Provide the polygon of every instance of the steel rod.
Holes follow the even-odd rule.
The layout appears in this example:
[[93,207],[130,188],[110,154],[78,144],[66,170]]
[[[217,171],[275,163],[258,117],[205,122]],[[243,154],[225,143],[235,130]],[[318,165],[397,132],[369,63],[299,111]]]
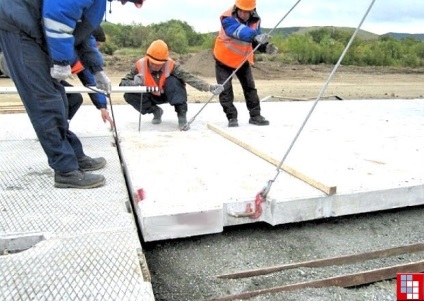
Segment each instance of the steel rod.
[[[153,92],[157,90],[158,89],[154,87],[142,86],[113,86],[111,92],[112,93],[146,93]],[[71,93],[69,94],[78,93],[99,93],[100,91],[82,86],[75,86],[71,87],[65,87],[66,94],[67,93]],[[10,87],[0,87],[0,94],[18,94],[16,87],[12,86],[8,86]]]
[[354,263],[369,260],[388,257],[410,253],[420,252],[424,251],[424,243],[417,243],[408,245],[384,249],[362,253],[321,259],[310,261],[301,262],[258,269],[254,269],[226,274],[218,275],[217,278],[232,279],[236,279],[264,275],[295,268],[302,267],[321,267],[333,265],[341,265]]
[[397,273],[416,273],[424,271],[424,261],[419,261],[417,262],[404,264],[368,271],[363,271],[356,273],[343,275],[327,278],[306,282],[295,283],[287,285],[256,290],[243,293],[220,297],[209,300],[210,301],[225,301],[245,299],[249,299],[256,296],[265,294],[282,292],[285,291],[291,291],[308,288],[315,288],[335,286],[344,287],[351,287],[358,286],[396,278]]

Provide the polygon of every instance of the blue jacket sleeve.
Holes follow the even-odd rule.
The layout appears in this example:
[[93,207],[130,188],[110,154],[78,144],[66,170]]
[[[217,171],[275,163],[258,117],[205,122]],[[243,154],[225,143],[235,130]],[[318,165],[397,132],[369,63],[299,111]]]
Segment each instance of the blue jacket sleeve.
[[[101,23],[106,7],[106,1],[80,0],[44,0],[42,10],[42,20],[49,52],[54,63],[65,65],[71,63],[74,57],[74,47],[79,45],[85,41],[94,30]],[[88,41],[82,49],[87,50]]]
[[236,20],[235,18],[231,17],[224,17],[221,22],[222,25],[224,30],[227,35],[236,39],[241,40],[245,42],[252,42],[254,37],[259,34],[261,34],[261,30],[259,26],[258,31],[253,29],[248,26],[241,23]]
[[85,68],[86,68],[93,74],[99,71],[103,70],[103,58],[101,54],[96,45],[94,37],[91,34],[90,37],[86,39],[75,48],[76,54],[79,58],[83,64]]
[[[89,72],[89,70],[85,69],[78,73],[78,77],[83,85],[86,86],[95,86],[96,84],[95,79],[92,73]],[[105,95],[97,93],[89,93],[89,96],[92,102],[96,107],[98,109],[107,108],[107,101]]]

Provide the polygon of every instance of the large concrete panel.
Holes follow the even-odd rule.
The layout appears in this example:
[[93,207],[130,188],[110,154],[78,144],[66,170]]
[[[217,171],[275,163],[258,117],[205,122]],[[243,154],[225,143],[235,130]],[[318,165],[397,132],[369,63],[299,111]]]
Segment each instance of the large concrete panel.
[[[270,120],[271,126],[259,127],[248,124],[248,113],[244,103],[237,103],[239,128],[228,128],[226,119],[219,104],[189,104],[189,119],[199,113],[192,123],[190,131],[182,132],[178,130],[176,115],[172,107],[167,104],[162,105],[164,112],[162,125],[151,125],[151,115],[139,116],[138,112],[128,106],[117,106],[115,110],[123,155],[144,238],[147,241],[220,232],[226,226],[263,221],[273,225],[424,204],[424,102],[420,100],[353,100],[349,101],[320,101],[302,131],[297,135],[314,102],[262,102],[262,114]],[[256,220],[246,216],[233,217],[246,211],[247,204],[255,208],[254,200],[256,196],[265,187],[270,188],[265,202],[261,204],[263,212]],[[287,154],[284,164],[305,177],[298,178],[281,170],[263,158],[268,157],[279,163]],[[312,180],[326,187],[335,187],[337,191],[335,195],[329,195],[304,179]],[[208,124],[226,133],[227,137],[212,129]],[[143,201],[137,196],[143,191]]]

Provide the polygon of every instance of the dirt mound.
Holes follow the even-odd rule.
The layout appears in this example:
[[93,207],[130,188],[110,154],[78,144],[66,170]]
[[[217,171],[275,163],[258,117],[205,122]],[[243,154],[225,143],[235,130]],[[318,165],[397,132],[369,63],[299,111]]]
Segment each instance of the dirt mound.
[[123,76],[129,72],[132,67],[140,57],[135,56],[131,55],[107,55],[103,54],[104,63],[107,70],[110,70],[115,73],[120,74]]
[[180,61],[184,69],[196,75],[204,77],[215,77],[215,62],[213,56],[212,50],[207,50],[194,54],[190,55],[186,58],[181,57]]
[[[293,71],[294,66],[288,66],[276,61],[276,57],[262,54],[257,54],[255,57],[255,63],[252,68],[255,79],[280,79],[287,75],[283,71]],[[215,77],[215,62],[213,56],[212,50],[205,50],[198,53],[189,55],[186,57],[180,57],[180,61],[184,69],[194,74],[205,77]]]

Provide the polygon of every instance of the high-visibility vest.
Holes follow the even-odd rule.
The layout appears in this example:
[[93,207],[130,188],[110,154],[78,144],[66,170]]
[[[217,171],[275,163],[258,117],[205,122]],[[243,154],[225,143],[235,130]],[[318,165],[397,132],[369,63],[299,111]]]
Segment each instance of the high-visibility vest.
[[79,73],[84,70],[84,66],[82,65],[81,61],[77,60],[73,66],[71,68],[71,73],[75,75]]
[[[223,27],[221,25],[221,29],[215,42],[214,51],[214,55],[216,59],[226,65],[235,69],[239,67],[240,65],[246,58],[249,55],[247,59],[252,66],[254,61],[254,56],[252,52],[253,48],[251,42],[245,42],[234,38],[227,35]],[[221,20],[226,17],[232,17],[233,6],[221,15]],[[257,30],[259,26],[259,21],[249,25],[250,28]]]
[[136,62],[136,66],[138,73],[142,75],[144,79],[144,85],[151,87],[158,87],[160,92],[151,92],[155,95],[160,96],[164,92],[164,88],[165,82],[167,77],[169,77],[174,68],[175,63],[172,59],[168,58],[168,59],[159,71],[162,71],[160,78],[155,80],[151,73],[150,69],[148,67],[148,58],[144,57]]

